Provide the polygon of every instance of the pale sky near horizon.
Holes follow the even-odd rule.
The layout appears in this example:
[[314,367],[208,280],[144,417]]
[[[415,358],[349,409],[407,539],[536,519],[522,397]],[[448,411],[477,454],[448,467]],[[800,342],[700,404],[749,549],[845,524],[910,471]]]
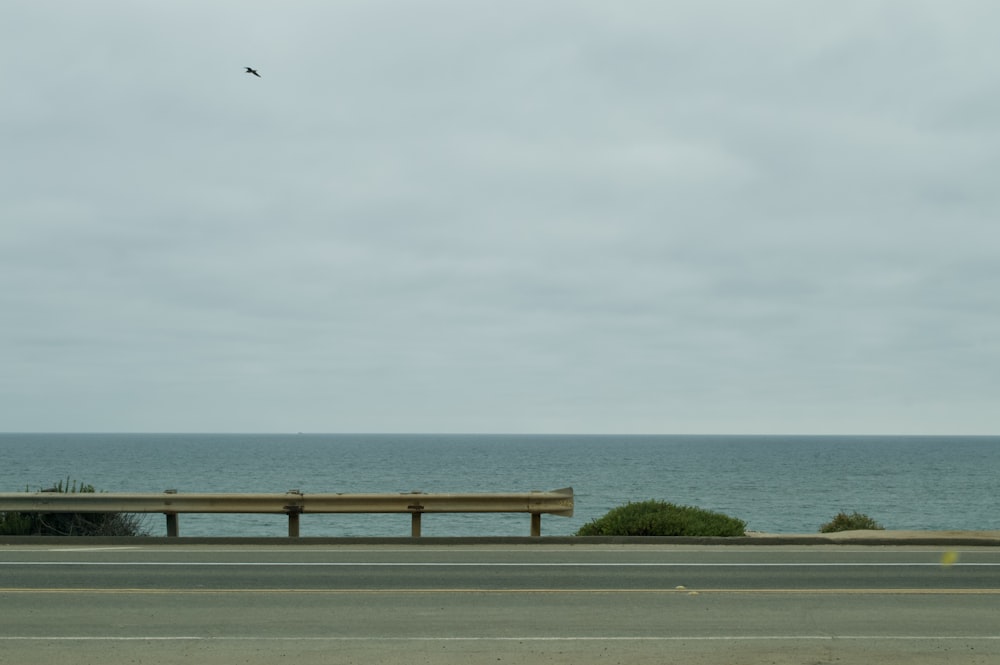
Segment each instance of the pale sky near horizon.
[[748,2],[441,0],[78,2],[6,0],[0,27],[0,312],[0,431],[997,434],[1000,397],[1000,39],[1000,2],[964,0],[759,0]]

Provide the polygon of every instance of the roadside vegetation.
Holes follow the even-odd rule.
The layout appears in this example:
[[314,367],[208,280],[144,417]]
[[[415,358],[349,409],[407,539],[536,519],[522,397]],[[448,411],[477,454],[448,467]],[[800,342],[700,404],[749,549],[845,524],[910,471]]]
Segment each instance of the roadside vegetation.
[[579,529],[576,536],[682,536],[705,537],[729,537],[745,535],[746,523],[742,520],[719,513],[690,506],[682,506],[657,500],[631,502],[613,509],[602,517],[593,520]]
[[[0,512],[0,536],[137,536],[148,535],[144,528],[142,516],[125,513],[44,513],[22,512]],[[72,482],[67,478],[66,482],[61,481],[49,488],[37,490],[43,492],[68,493],[96,493],[95,489],[92,485]],[[33,491],[27,488],[26,492]]]
[[831,521],[821,526],[820,533],[830,533],[843,531],[860,530],[884,530],[884,527],[872,518],[856,511],[850,514],[843,512],[838,513]]

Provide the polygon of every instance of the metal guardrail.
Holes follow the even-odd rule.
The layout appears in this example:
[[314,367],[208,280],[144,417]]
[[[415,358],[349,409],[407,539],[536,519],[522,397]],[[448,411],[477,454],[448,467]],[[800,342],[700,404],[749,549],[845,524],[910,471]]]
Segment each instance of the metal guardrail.
[[411,517],[411,537],[421,536],[421,518],[424,513],[463,513],[518,512],[531,514],[531,536],[541,536],[541,514],[549,514],[569,517],[573,515],[574,497],[572,487],[547,492],[503,493],[427,493],[419,492],[388,494],[342,494],[338,493],[308,494],[295,490],[282,494],[179,493],[172,489],[162,493],[0,493],[0,512],[69,513],[82,512],[133,513],[161,513],[166,516],[168,537],[179,536],[178,515],[182,513],[201,513],[288,514],[288,537],[299,537],[299,517],[305,513],[409,513]]

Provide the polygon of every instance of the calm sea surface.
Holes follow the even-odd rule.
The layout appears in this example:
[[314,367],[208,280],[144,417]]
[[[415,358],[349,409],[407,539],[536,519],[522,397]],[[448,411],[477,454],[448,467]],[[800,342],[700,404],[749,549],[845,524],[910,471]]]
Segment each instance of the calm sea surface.
[[[297,488],[305,493],[348,492],[500,492],[575,488],[576,514],[573,518],[543,516],[542,535],[570,535],[588,521],[623,503],[653,498],[719,511],[745,520],[751,530],[782,533],[813,533],[840,511],[866,513],[890,529],[1000,529],[1000,437],[694,436],[227,434],[0,434],[0,492],[35,491],[69,478],[109,492],[282,492]],[[408,515],[306,515],[301,518],[302,536],[409,536]],[[180,515],[180,535],[286,536],[288,520],[282,515]],[[424,515],[422,532],[427,536],[529,535],[528,515],[480,515]],[[145,526],[153,536],[165,534],[165,519],[150,514]]]

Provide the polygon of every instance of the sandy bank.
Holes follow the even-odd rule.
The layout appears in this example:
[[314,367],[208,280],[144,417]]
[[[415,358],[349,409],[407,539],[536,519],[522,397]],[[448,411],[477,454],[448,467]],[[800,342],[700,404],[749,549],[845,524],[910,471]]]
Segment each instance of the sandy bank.
[[852,530],[830,533],[796,534],[778,534],[755,532],[746,532],[748,537],[764,539],[806,539],[813,538],[817,540],[840,541],[882,540],[905,541],[953,540],[958,541],[982,541],[986,543],[1000,543],[1000,530],[967,531],[963,530],[928,531],[920,530]]

